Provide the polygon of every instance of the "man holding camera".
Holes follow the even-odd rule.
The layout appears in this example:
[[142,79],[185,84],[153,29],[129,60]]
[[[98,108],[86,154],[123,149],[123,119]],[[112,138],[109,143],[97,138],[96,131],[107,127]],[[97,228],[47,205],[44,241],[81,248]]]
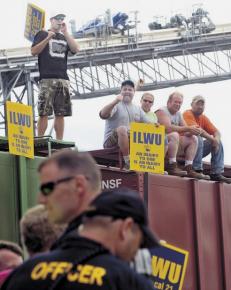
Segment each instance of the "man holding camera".
[[38,136],[44,136],[48,123],[48,117],[54,112],[55,117],[54,122],[54,127],[56,134],[56,139],[62,140],[64,131],[64,116],[72,116],[71,103],[69,89],[69,79],[67,73],[67,56],[69,51],[74,54],[79,51],[79,46],[69,33],[68,33],[66,24],[64,22],[65,15],[61,13],[55,13],[51,15],[50,20],[51,25],[48,31],[43,30],[38,32],[35,36],[31,50],[32,55],[38,55],[38,63],[40,75],[40,88],[38,104],[39,119],[38,122]]

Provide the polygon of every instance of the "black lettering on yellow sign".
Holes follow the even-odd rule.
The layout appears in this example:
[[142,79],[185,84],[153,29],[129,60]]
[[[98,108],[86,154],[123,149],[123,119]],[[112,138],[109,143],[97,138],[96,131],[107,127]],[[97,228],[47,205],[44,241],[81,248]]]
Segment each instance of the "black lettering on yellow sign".
[[155,166],[160,166],[160,163],[158,162],[156,162],[156,157],[159,155],[147,152],[145,153],[137,152],[136,155],[138,159],[133,161],[135,164],[139,164],[140,167],[143,168],[147,167],[147,169],[151,169],[154,170],[155,168]]
[[106,274],[106,269],[102,267],[95,266],[86,264],[87,265],[77,265],[76,269],[71,270],[73,265],[72,263],[66,262],[52,262],[42,262],[36,265],[33,269],[31,273],[31,280],[43,280],[47,279],[56,280],[58,276],[68,272],[67,279],[69,282],[76,282],[84,284],[88,284],[92,285],[95,284],[99,286],[103,286],[103,278]]
[[177,264],[166,259],[160,258],[156,257],[158,256],[153,256],[152,258],[152,262],[153,276],[157,277],[161,279],[165,280],[167,276],[169,282],[173,284],[175,284],[179,282],[181,275],[182,265],[178,264]]

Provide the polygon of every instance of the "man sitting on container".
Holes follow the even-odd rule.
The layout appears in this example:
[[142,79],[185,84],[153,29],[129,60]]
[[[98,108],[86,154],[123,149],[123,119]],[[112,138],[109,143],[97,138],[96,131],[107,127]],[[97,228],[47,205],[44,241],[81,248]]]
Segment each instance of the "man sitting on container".
[[156,115],[155,112],[151,111],[151,109],[154,103],[154,98],[153,94],[147,92],[143,94],[140,101],[141,107],[145,113],[148,118],[149,118],[152,123],[158,123],[158,120]]
[[200,130],[198,137],[198,148],[193,163],[193,168],[197,171],[202,173],[203,169],[202,159],[211,153],[211,172],[210,179],[216,181],[221,181],[231,183],[231,178],[224,177],[222,174],[224,171],[224,155],[223,146],[221,142],[221,135],[219,131],[213,124],[206,115],[203,114],[205,107],[205,100],[203,96],[198,95],[193,98],[191,105],[191,110],[188,110],[183,113],[183,116],[187,124],[190,125],[197,126]]
[[[151,111],[151,109],[154,103],[154,95],[149,92],[147,92],[143,94],[140,101],[142,110],[144,111],[147,117],[150,121],[151,123],[158,124],[158,120],[157,116],[155,112]],[[165,155],[168,149],[168,140],[166,135],[165,138]]]
[[[199,135],[200,131],[196,126],[187,126],[179,110],[183,102],[183,95],[178,92],[173,92],[169,97],[167,102],[167,106],[163,107],[156,111],[157,116],[160,123],[165,126],[168,139],[168,156],[169,160],[166,165],[166,169],[168,173],[173,175],[184,176],[201,179],[209,179],[209,177],[201,173],[197,172],[193,170],[192,165],[197,149],[197,135]],[[177,155],[184,155],[185,161],[184,171],[180,170],[177,166],[176,159]]]
[[129,152],[129,128],[131,122],[136,122],[151,123],[141,108],[132,103],[133,98],[135,93],[135,87],[134,83],[130,80],[125,80],[121,86],[121,91],[111,103],[107,105],[102,108],[99,114],[101,118],[106,120],[105,124],[104,143],[104,148],[112,148],[118,145],[122,153],[125,163],[125,169],[129,169],[130,165]]

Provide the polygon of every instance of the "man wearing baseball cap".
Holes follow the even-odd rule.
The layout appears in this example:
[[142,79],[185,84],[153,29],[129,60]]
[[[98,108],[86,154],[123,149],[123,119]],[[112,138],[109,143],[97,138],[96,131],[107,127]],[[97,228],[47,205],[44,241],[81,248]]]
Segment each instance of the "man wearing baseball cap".
[[55,250],[45,255],[40,255],[31,259],[16,270],[4,284],[3,290],[31,289],[35,288],[52,290],[57,289],[99,289],[103,290],[110,289],[119,290],[123,289],[142,290],[149,290],[153,289],[152,283],[146,278],[138,274],[130,268],[128,263],[133,259],[138,249],[142,247],[154,247],[159,245],[158,240],[151,232],[148,227],[147,216],[147,212],[139,193],[128,189],[121,189],[110,192],[105,192],[99,195],[91,202],[86,211],[81,225],[78,231],[74,232],[63,240]]
[[61,18],[64,20],[64,18],[67,16],[61,12],[62,13],[55,11],[57,12],[52,11],[50,14],[50,19],[54,19],[53,18],[57,20]]
[[67,58],[69,51],[73,54],[77,53],[80,50],[78,44],[68,32],[67,27],[64,21],[65,15],[61,11],[51,13],[50,18],[50,29],[47,31],[41,30],[36,34],[31,49],[32,56],[38,55],[38,62],[40,77],[40,89],[38,99],[38,111],[39,115],[38,126],[38,136],[43,136],[46,131],[48,123],[48,117],[54,113],[54,127],[56,135],[56,139],[62,140],[64,132],[64,116],[72,116],[72,109],[69,88],[69,79],[67,73]]
[[127,219],[131,219],[133,224],[137,225],[142,235],[142,241],[141,248],[152,248],[158,246],[159,244],[158,238],[152,233],[148,226],[148,220],[147,211],[145,206],[138,192],[130,189],[124,188],[120,188],[112,192],[104,192],[97,196],[93,201],[88,208],[85,213],[85,217],[91,217],[98,216],[107,217],[111,217],[114,221],[119,220],[124,221]]
[[205,107],[205,98],[200,95],[196,95],[192,100],[191,106],[191,110],[188,110],[183,113],[184,120],[186,121],[187,125],[196,125],[201,130],[198,136],[198,147],[196,155],[193,162],[193,167],[195,171],[202,172],[203,170],[203,166],[202,159],[211,153],[211,172],[210,176],[211,180],[224,182],[231,183],[231,178],[223,177],[224,167],[224,153],[223,146],[221,140],[221,135],[219,131],[205,114],[203,114]]

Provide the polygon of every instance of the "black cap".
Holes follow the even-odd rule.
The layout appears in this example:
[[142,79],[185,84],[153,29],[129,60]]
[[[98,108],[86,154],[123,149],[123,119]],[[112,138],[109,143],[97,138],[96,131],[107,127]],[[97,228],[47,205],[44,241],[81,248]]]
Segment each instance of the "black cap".
[[159,239],[152,233],[148,227],[148,217],[146,208],[138,192],[127,188],[120,188],[113,191],[105,192],[102,193],[92,201],[85,213],[86,217],[101,216],[109,216],[114,218],[123,219],[130,217],[138,224],[140,228],[143,233],[143,244],[140,246],[143,248],[151,248],[159,246]]
[[124,86],[130,86],[134,88],[135,88],[135,85],[133,81],[129,80],[126,80],[122,82],[121,87],[122,88]]

